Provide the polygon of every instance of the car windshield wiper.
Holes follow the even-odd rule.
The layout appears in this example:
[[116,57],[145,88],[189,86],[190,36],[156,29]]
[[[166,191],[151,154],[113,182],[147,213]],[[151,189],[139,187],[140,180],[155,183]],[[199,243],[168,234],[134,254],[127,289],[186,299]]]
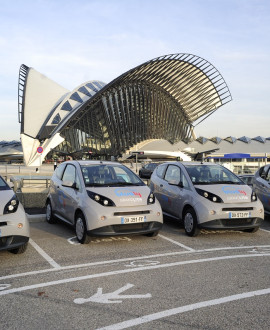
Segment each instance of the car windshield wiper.
[[233,184],[240,185],[243,183],[241,182],[236,182],[228,180],[229,181],[224,181],[220,183],[225,184]]
[[141,186],[142,184],[143,183],[138,183],[124,182],[115,182],[117,183],[113,183],[113,185],[126,186],[130,186],[128,185],[135,186]]

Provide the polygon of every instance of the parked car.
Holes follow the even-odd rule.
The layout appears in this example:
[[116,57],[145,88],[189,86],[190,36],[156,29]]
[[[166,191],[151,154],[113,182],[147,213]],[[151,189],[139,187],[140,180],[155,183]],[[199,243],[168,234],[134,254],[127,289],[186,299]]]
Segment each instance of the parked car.
[[270,164],[269,164],[260,168],[255,174],[253,181],[253,187],[258,197],[261,201],[264,207],[265,214],[270,215]]
[[9,186],[5,180],[0,175],[0,242],[0,250],[7,250],[15,254],[20,254],[26,251],[30,235],[29,229],[29,225],[28,220],[23,207],[19,201],[15,193]]
[[252,188],[253,186],[253,181],[254,175],[250,174],[240,174],[242,175],[238,175],[238,176],[244,183],[248,185]]
[[56,218],[74,226],[78,241],[83,244],[90,242],[92,236],[104,236],[138,234],[145,234],[149,236],[156,236],[161,228],[163,223],[162,211],[160,205],[147,185],[133,172],[127,167],[116,162],[94,161],[67,161],[58,166],[52,177],[46,204],[46,218],[49,223],[54,223]]
[[149,179],[151,176],[154,170],[159,164],[160,163],[148,163],[141,167],[140,171],[139,169],[139,174],[140,178]]
[[264,218],[264,211],[262,203],[258,200],[256,194],[250,187],[246,185],[234,174],[223,166],[212,163],[186,162],[170,162],[158,166],[153,173],[150,180],[150,188],[154,193],[161,205],[164,214],[183,220],[185,231],[188,236],[195,236],[199,234],[201,228],[218,230],[222,229],[239,230],[250,232],[256,232]]

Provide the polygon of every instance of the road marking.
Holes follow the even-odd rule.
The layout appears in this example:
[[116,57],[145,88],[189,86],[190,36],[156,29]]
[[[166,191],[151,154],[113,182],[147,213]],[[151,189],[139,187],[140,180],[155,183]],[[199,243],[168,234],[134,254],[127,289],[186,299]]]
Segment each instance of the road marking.
[[240,255],[230,256],[232,255],[219,257],[201,259],[189,260],[157,265],[134,268],[125,269],[107,272],[82,276],[47,282],[26,286],[11,289],[2,291],[0,291],[0,296],[8,294],[30,290],[45,287],[63,284],[80,281],[96,278],[98,278],[116,275],[142,271],[149,270],[165,268],[173,267],[182,265],[186,265],[200,263],[215,261],[244,258],[249,258],[270,256],[270,253],[264,254]]
[[260,230],[265,232],[270,233],[270,230],[268,230],[260,228]]
[[196,251],[192,248],[188,247],[187,246],[183,244],[173,240],[167,237],[160,234],[158,236],[173,243],[174,244],[180,246],[185,249],[189,251]]
[[3,290],[4,290],[11,286],[10,284],[0,284],[0,291]]
[[106,304],[111,303],[122,303],[123,298],[124,299],[140,299],[151,298],[152,296],[150,293],[142,295],[143,294],[131,295],[120,295],[120,293],[125,291],[134,286],[133,284],[128,284],[113,292],[105,294],[102,293],[102,288],[98,288],[98,289],[97,293],[92,296],[91,297],[86,299],[82,298],[78,298],[74,300],[74,303],[78,304],[82,304],[86,302],[106,303]]
[[150,255],[128,258],[109,260],[102,261],[83,264],[79,264],[61,267],[59,268],[52,268],[28,272],[9,275],[4,276],[0,277],[0,280],[26,276],[42,274],[42,273],[55,272],[61,270],[69,270],[81,268],[91,267],[101,265],[105,265],[117,263],[121,263],[129,261],[133,261],[146,259],[153,258],[173,256],[191,254],[196,253],[196,254],[208,252],[224,251],[229,250],[251,249],[258,248],[269,248],[270,245],[264,245],[260,246],[249,246],[227,247],[216,248],[197,250],[193,251],[189,251],[171,252],[162,254]]
[[61,266],[54,261],[44,250],[40,247],[30,238],[29,242],[43,258],[53,267],[57,269],[61,268]]
[[167,317],[199,309],[222,304],[230,302],[244,299],[251,298],[258,296],[270,294],[270,288],[265,289],[261,290],[247,292],[215,299],[192,304],[170,309],[147,315],[137,318],[122,322],[110,325],[106,327],[100,328],[97,330],[117,330],[124,329],[135,326],[161,319]]

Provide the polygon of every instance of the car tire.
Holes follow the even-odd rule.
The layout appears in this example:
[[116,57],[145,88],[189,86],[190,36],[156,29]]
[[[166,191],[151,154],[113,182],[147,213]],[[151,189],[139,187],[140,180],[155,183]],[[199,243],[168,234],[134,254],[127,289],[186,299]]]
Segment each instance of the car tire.
[[259,230],[259,226],[257,227],[243,230],[243,232],[254,233],[258,231]]
[[10,252],[14,254],[21,254],[25,252],[27,248],[28,244],[29,243],[26,243],[17,248],[9,250],[9,252]]
[[52,206],[50,201],[49,200],[46,204],[46,221],[51,224],[55,223],[56,221],[56,220],[53,213]]
[[188,236],[193,237],[197,236],[200,232],[200,230],[198,227],[197,217],[195,212],[194,209],[190,208],[185,211],[183,219],[184,221],[184,226],[185,232]]
[[158,229],[157,231],[156,231],[149,233],[145,234],[145,236],[150,237],[156,237],[159,233]]
[[75,226],[75,230],[78,242],[82,244],[88,244],[91,240],[91,239],[87,234],[87,228],[85,219],[82,213],[79,213],[76,217]]

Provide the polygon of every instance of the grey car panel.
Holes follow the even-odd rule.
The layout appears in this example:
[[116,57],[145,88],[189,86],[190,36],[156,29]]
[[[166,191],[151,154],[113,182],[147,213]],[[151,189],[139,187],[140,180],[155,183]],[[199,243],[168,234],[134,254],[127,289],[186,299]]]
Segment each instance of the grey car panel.
[[158,176],[159,167],[153,172],[150,182],[150,187],[161,204],[164,213],[182,219],[187,209],[192,208],[197,216],[198,226],[202,228],[225,229],[242,229],[257,228],[263,219],[263,207],[261,203],[256,197],[251,188],[243,183],[239,178],[227,169],[217,164],[189,162],[168,162],[165,172]]

